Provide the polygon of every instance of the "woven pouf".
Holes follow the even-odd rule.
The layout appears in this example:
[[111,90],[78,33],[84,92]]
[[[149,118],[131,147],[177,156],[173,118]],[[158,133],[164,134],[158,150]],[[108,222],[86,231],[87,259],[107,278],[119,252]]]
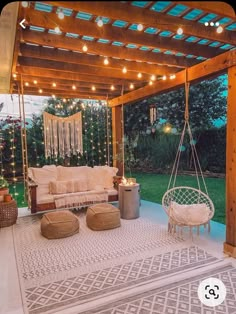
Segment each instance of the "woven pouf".
[[47,213],[42,217],[41,222],[41,232],[43,236],[49,239],[57,239],[66,237],[71,236],[79,232],[79,220],[74,214],[67,210],[62,210],[64,211],[59,211]]
[[86,217],[86,221],[87,225],[90,229],[98,231],[103,230],[116,228],[120,226],[120,210],[114,206],[110,204],[106,203],[100,203],[102,204],[98,204],[90,206],[87,210]]

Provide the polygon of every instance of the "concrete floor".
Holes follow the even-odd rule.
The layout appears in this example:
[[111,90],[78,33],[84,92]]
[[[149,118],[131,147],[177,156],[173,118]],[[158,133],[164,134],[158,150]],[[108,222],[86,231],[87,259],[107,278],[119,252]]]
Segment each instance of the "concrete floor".
[[[18,278],[13,241],[13,237],[12,226],[0,229],[0,314],[23,314],[22,302]],[[221,258],[223,257],[231,262],[236,268],[236,260],[224,255],[223,250],[223,244],[225,240],[225,225],[211,221],[211,231],[209,234],[207,230],[201,229],[199,237],[195,232],[192,240],[194,244],[198,245],[217,257]],[[140,216],[150,219],[158,224],[163,225],[167,227],[167,216],[161,206],[162,205],[141,200]],[[19,217],[27,215],[30,215],[30,211],[26,208],[20,208],[18,212]],[[184,232],[184,236],[189,237],[188,229]]]

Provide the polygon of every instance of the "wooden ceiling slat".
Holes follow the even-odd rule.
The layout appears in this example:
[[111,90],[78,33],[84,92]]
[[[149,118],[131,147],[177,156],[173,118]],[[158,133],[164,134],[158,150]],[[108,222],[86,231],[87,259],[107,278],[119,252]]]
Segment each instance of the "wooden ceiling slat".
[[109,58],[109,64],[106,66],[104,66],[104,57],[98,56],[93,56],[83,53],[79,54],[75,52],[69,51],[64,51],[56,49],[51,49],[43,47],[38,47],[25,44],[21,44],[20,48],[20,52],[22,56],[28,57],[32,57],[42,59],[66,62],[77,64],[87,65],[105,68],[110,69],[115,68],[113,69],[121,70],[125,66],[129,70],[149,74],[162,75],[166,75],[176,73],[170,67],[153,65],[145,63],[145,64],[140,62],[120,60]]
[[[197,56],[202,56],[207,58],[211,58],[217,54],[217,50],[211,47],[206,47],[204,49],[199,45],[192,43],[174,39],[156,35],[148,34],[143,32],[139,32],[127,29],[126,30],[111,26],[112,25],[105,25],[101,28],[97,26],[95,22],[81,20],[76,18],[75,19],[65,16],[63,20],[58,21],[58,16],[54,13],[41,13],[40,16],[36,10],[28,10],[26,16],[27,23],[31,25],[52,29],[58,24],[62,32],[77,33],[81,35],[91,36],[97,39],[101,38],[113,41],[115,40],[127,44],[131,43],[140,46],[146,46],[152,49],[157,48],[167,50],[171,50],[175,52],[180,52],[184,54],[191,54]],[[175,27],[175,34],[177,30],[177,27]]]
[[128,80],[109,78],[99,77],[95,75],[89,75],[74,73],[61,72],[61,71],[54,70],[42,68],[31,66],[19,66],[19,64],[16,68],[16,72],[20,74],[26,75],[37,76],[56,79],[70,80],[71,81],[77,82],[83,81],[95,83],[116,84],[121,85],[125,82],[129,82]]
[[[166,92],[171,89],[184,85],[186,77],[186,71],[184,70],[177,73],[175,79],[166,81],[160,80],[149,87],[149,85],[113,99],[109,101],[109,105],[112,107],[122,104],[126,104],[129,103],[149,97],[153,95],[162,93]],[[236,50],[231,50],[233,51],[226,52],[212,59],[207,60],[199,64],[192,67],[188,68],[188,72],[187,76],[189,82],[195,82],[200,79],[202,80],[214,75],[217,75],[224,72],[228,67],[236,65]]]
[[[19,56],[18,60],[20,65],[27,66],[31,66],[59,71],[68,72],[68,76],[71,73],[86,74],[103,77],[122,79],[125,79],[135,81],[140,81],[137,76],[137,74],[131,71],[127,71],[127,73],[122,73],[122,69],[117,70],[115,69],[110,69],[86,65],[79,64],[71,64],[71,63],[40,59],[34,58],[30,58]],[[150,81],[150,76],[144,73],[142,79],[144,81]]]
[[[119,19],[122,15],[122,19],[130,23],[141,23],[146,26],[159,28],[160,29],[169,31],[176,32],[178,27],[182,26],[184,30],[184,33],[189,35],[207,39],[213,41],[217,40],[223,42],[223,43],[236,44],[236,36],[235,32],[225,31],[221,34],[217,34],[215,28],[210,28],[203,25],[190,20],[180,18],[146,9],[141,9],[137,7],[133,6],[129,6],[125,3],[117,2],[107,2],[103,1],[95,2],[84,1],[66,2],[63,1],[59,2],[49,2],[48,3],[56,5],[60,5],[67,8],[70,8],[76,11],[82,11],[101,16],[106,16],[115,19]],[[213,1],[213,5],[216,6],[214,3]]]
[[92,42],[79,39],[71,38],[67,37],[63,38],[58,35],[49,34],[33,31],[28,30],[24,30],[21,37],[21,41],[40,45],[45,46],[51,46],[57,48],[62,48],[70,50],[75,50],[83,52],[82,48],[85,42],[88,48],[88,52],[96,55],[100,55],[110,57],[114,57],[122,59],[127,59],[144,62],[149,62],[183,68],[193,65],[199,62],[198,60],[194,59],[188,59],[180,56],[176,57],[160,53],[154,53],[150,51],[144,51],[122,47],[106,45],[106,44]]

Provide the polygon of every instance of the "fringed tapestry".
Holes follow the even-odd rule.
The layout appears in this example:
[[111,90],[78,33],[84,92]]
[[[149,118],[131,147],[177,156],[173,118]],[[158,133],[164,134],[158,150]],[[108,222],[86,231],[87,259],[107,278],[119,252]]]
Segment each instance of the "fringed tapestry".
[[51,157],[55,158],[60,157],[64,158],[69,157],[73,155],[77,155],[79,153],[83,153],[82,128],[82,116],[80,112],[68,117],[59,117],[45,112],[43,113],[44,131],[45,155],[46,158]]

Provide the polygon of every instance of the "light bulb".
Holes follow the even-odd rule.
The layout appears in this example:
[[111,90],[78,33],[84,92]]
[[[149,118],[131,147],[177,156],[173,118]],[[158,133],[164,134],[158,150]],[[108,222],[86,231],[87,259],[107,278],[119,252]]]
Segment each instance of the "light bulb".
[[137,27],[138,31],[142,31],[143,29],[143,25],[141,23],[137,25]]
[[210,24],[207,22],[205,22],[204,25],[207,26]]
[[138,78],[140,78],[142,77],[142,73],[138,73],[137,77],[138,75]]
[[58,18],[60,19],[64,19],[64,14],[62,10],[58,12]]
[[57,25],[54,29],[54,31],[58,34],[61,32],[59,27]]
[[74,86],[73,84],[72,89],[75,90],[76,88],[75,84]]
[[56,83],[55,82],[51,85],[54,87],[56,87]]
[[210,26],[214,26],[214,22],[210,22]]
[[17,76],[14,72],[13,77],[14,78],[18,77]]
[[180,35],[184,34],[183,33],[183,30],[180,26],[177,30],[177,34]]
[[43,92],[42,89],[39,89],[39,93],[42,93]]
[[151,81],[149,81],[149,85],[153,85],[153,82]]
[[122,71],[123,73],[127,73],[127,71],[126,67],[123,67]]
[[104,60],[104,64],[107,65],[109,64],[109,61],[106,57]]
[[153,76],[152,74],[151,79],[153,82],[156,78],[156,76],[154,75]]
[[174,73],[173,75],[170,75],[170,79],[174,79],[176,77]]
[[221,23],[217,22],[216,21],[215,26],[219,26],[220,24]]
[[218,34],[222,33],[223,32],[223,28],[224,27],[220,26],[216,28],[218,29],[216,30]]
[[26,1],[22,1],[21,3],[22,7],[27,8],[28,6],[28,2]]
[[37,84],[37,80],[34,80],[33,83],[36,84]]
[[96,87],[94,86],[92,86],[92,90],[95,91],[96,89]]
[[101,27],[103,26],[103,22],[102,18],[99,18],[97,22],[97,24],[100,28]]
[[111,87],[111,90],[114,90],[115,88],[113,84]]
[[85,44],[82,48],[83,51],[86,52],[87,52],[88,48]]
[[29,83],[27,82],[25,82],[25,86],[29,86]]
[[134,88],[134,84],[131,83],[130,85],[130,89],[133,89]]

